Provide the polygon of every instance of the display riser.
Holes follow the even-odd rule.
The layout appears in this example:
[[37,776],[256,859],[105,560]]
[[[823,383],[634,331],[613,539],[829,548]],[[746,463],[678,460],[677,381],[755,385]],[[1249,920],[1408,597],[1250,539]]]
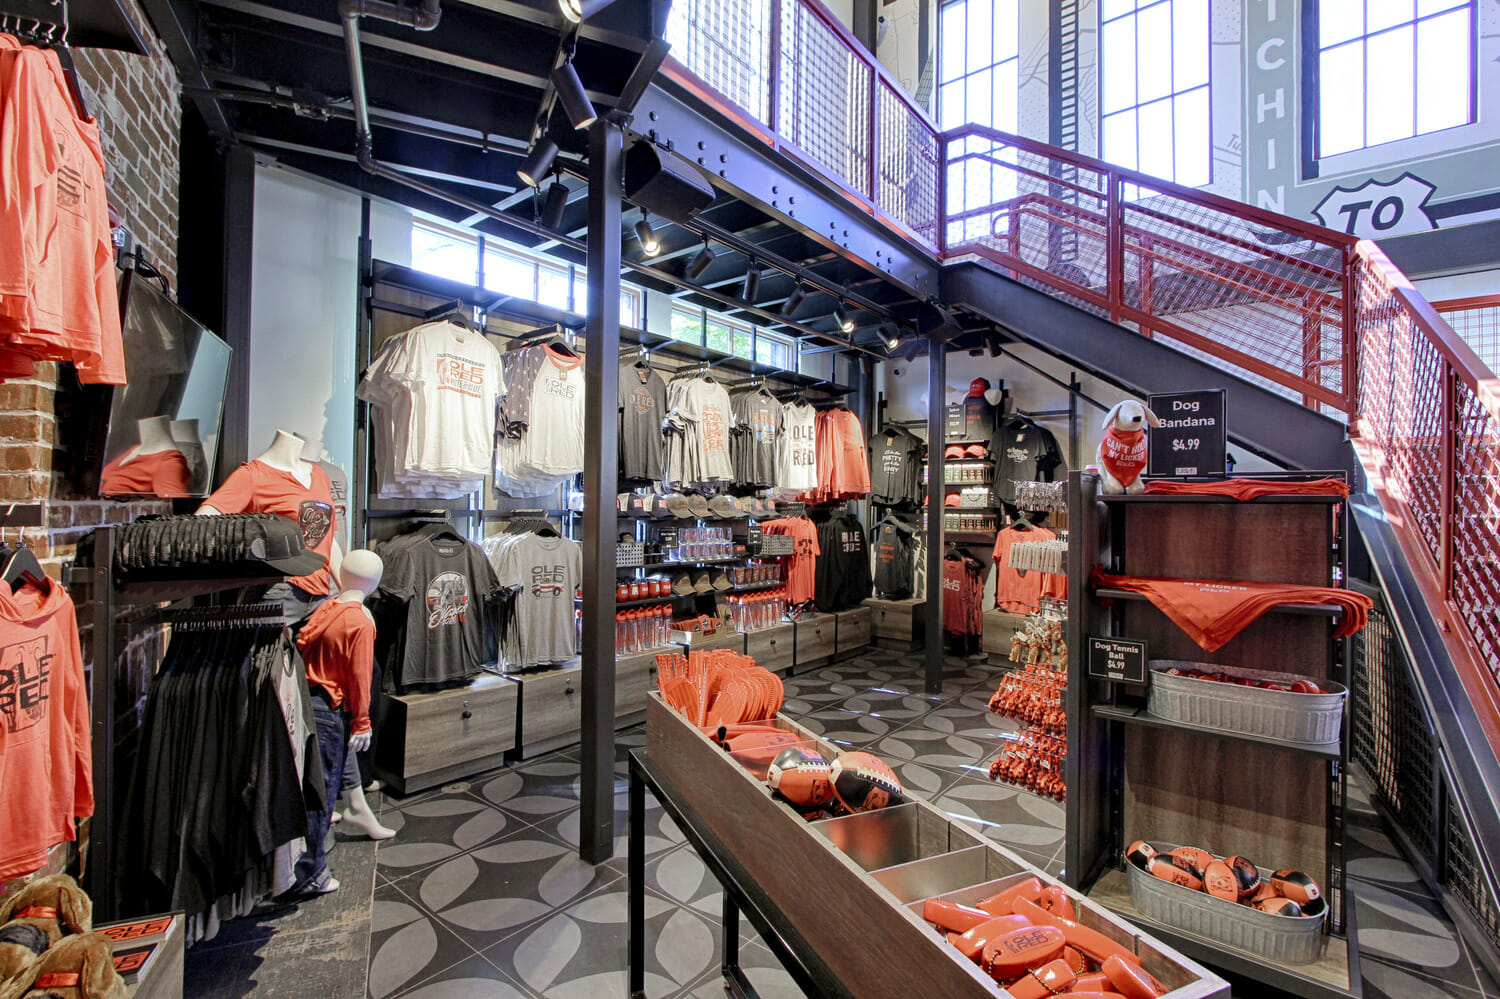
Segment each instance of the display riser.
[[[185,947],[184,917],[175,913],[165,934],[117,942],[115,946],[117,951],[158,941],[158,951],[144,974],[125,988],[126,999],[184,999]],[[98,924],[94,929],[101,930],[110,924]]]

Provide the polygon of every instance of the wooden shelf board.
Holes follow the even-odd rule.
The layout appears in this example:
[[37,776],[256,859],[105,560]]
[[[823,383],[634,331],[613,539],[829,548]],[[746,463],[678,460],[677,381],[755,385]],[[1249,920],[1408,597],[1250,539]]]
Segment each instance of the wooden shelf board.
[[[1335,605],[1313,604],[1278,604],[1269,609],[1266,613],[1281,613],[1308,616],[1322,616],[1337,617],[1342,615],[1342,608]],[[1147,595],[1131,591],[1099,586],[1092,591],[1097,598],[1145,602],[1149,602]]]
[[1228,740],[1266,746],[1277,749],[1297,752],[1324,759],[1337,760],[1342,756],[1341,744],[1337,742],[1319,745],[1284,742],[1161,718],[1150,714],[1146,709],[1097,704],[1090,707],[1095,716],[1113,721],[1150,727],[1188,731]]
[[1141,914],[1131,902],[1128,878],[1124,871],[1107,870],[1086,894],[1091,901],[1101,904],[1191,958],[1308,999],[1340,999],[1362,995],[1357,952],[1348,941],[1355,937],[1352,904],[1346,922],[1347,938],[1328,935],[1323,956],[1318,962],[1304,965],[1286,965],[1161,924]]

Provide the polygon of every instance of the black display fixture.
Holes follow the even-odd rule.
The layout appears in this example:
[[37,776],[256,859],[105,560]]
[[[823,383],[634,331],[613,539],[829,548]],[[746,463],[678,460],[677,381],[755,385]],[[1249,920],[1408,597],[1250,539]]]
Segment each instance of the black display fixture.
[[533,144],[528,154],[517,171],[517,175],[523,183],[530,187],[538,187],[552,167],[559,152],[557,144],[547,137],[540,137]]
[[556,67],[551,74],[551,81],[558,98],[575,130],[582,130],[593,124],[598,115],[576,71],[570,58]]
[[640,207],[679,224],[687,223],[716,199],[713,187],[697,168],[679,156],[644,140],[635,143],[624,156],[624,193],[627,199]]

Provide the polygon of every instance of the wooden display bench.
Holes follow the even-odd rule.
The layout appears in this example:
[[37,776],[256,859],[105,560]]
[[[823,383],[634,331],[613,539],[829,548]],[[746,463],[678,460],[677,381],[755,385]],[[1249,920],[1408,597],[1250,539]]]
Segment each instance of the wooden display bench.
[[[646,751],[631,758],[632,836],[640,826],[641,780],[645,779],[725,886],[727,913],[749,899],[753,920],[804,988],[815,995],[983,997],[993,999],[1007,994],[975,965],[962,957],[920,914],[924,899],[941,896],[971,903],[1031,876],[1058,884],[968,825],[916,799],[878,811],[809,823],[772,793],[755,772],[756,761],[727,754],[653,693],[648,704]],[[1147,970],[1170,988],[1169,999],[1228,997],[1229,985],[1207,970],[1093,902],[1073,893],[1080,921],[1136,953]],[[644,973],[644,862],[639,850],[631,851],[631,995],[639,995]],[[783,715],[774,723],[827,754],[837,751]],[[731,943],[725,943],[726,972],[734,972]]]
[[834,660],[843,660],[860,654],[870,647],[872,637],[872,624],[873,612],[871,608],[862,606],[835,613],[836,625]]
[[925,629],[925,601],[915,597],[906,599],[892,600],[873,598],[866,600],[864,606],[870,610],[872,644],[879,648],[908,652],[922,649]]
[[[1076,472],[1070,475],[1071,535],[1069,648],[1066,868],[1069,883],[1201,961],[1301,996],[1358,996],[1361,991],[1351,905],[1344,887],[1344,824],[1348,723],[1339,744],[1302,747],[1182,724],[1146,712],[1146,686],[1089,677],[1086,637],[1107,636],[1146,641],[1149,657],[1290,672],[1346,684],[1346,641],[1332,638],[1336,610],[1326,607],[1274,607],[1214,653],[1206,652],[1153,604],[1133,592],[1094,589],[1088,578],[1094,564],[1130,576],[1258,581],[1329,587],[1343,575],[1344,511],[1337,497],[1270,497],[1247,503],[1149,495],[1100,496],[1094,475]],[[1142,919],[1132,905],[1121,851],[1136,838],[1201,847],[1219,855],[1241,854],[1263,867],[1305,869],[1325,887],[1329,906],[1322,957],[1315,963],[1288,965]]]
[[405,795],[501,765],[517,743],[517,718],[520,701],[520,686],[510,678],[485,674],[466,687],[427,693],[397,695],[381,694],[379,700],[375,771],[397,794]]
[[751,657],[763,668],[778,674],[790,672],[795,664],[795,625],[787,622],[745,633],[745,654]]
[[803,614],[793,623],[795,636],[795,658],[793,672],[798,674],[827,665],[835,654],[837,646],[837,615],[816,612]]
[[985,611],[983,615],[983,631],[981,639],[981,648],[987,654],[990,666],[1014,668],[1019,665],[1010,659],[1012,639],[1017,630],[1023,628],[1028,616],[1016,614],[996,608]]

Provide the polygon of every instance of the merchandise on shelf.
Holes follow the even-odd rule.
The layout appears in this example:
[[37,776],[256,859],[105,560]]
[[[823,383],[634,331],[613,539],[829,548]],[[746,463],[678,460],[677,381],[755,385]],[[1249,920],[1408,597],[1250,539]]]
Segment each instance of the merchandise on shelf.
[[990,711],[1025,723],[1015,742],[1002,751],[989,769],[990,779],[1015,784],[1045,796],[1063,800],[1066,793],[1063,768],[1065,762],[1067,719],[1062,697],[1067,687],[1067,652],[1061,621],[1035,614],[1013,635],[1009,659],[1024,664],[1023,669],[1006,674],[989,703]]
[[921,505],[922,490],[921,486],[925,473],[923,462],[926,451],[926,444],[903,427],[888,425],[870,437],[868,444],[871,486],[870,500],[877,505],[914,510]]
[[817,526],[818,552],[815,573],[815,606],[825,613],[849,609],[862,603],[871,594],[871,578],[868,549],[864,529],[854,516],[844,511],[838,511]]
[[1017,567],[1011,557],[1012,547],[1040,542],[1056,542],[1056,535],[1052,530],[1039,524],[1034,525],[1025,519],[1019,519],[997,533],[993,550],[996,583],[995,590],[995,606],[1011,613],[1022,614],[1034,613],[1040,608],[1043,597],[1065,599],[1067,594],[1066,574],[1032,571]]
[[582,551],[578,543],[562,536],[546,522],[514,521],[503,534],[486,539],[483,546],[500,588],[511,595],[511,610],[499,637],[499,659],[505,666],[521,669],[566,662],[577,655],[578,644],[573,599],[582,582]]
[[1280,916],[1322,919],[1329,909],[1319,886],[1305,871],[1287,868],[1265,873],[1250,859],[1235,855],[1220,857],[1196,847],[1176,847],[1165,849],[1150,841],[1136,840],[1126,848],[1126,862],[1159,879],[1190,890],[1202,892],[1224,901],[1236,903]]

